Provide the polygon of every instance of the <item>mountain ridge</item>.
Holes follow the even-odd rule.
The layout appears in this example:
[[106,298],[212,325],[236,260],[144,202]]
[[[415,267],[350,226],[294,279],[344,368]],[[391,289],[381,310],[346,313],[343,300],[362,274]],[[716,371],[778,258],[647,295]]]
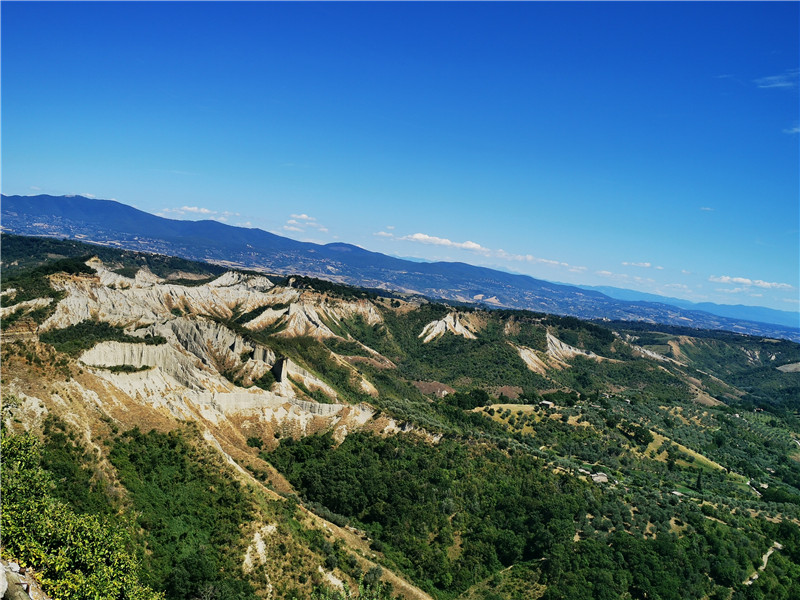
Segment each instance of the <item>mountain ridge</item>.
[[514,274],[460,262],[413,262],[339,242],[323,245],[297,241],[262,230],[237,227],[213,221],[183,221],[160,217],[112,200],[93,199],[80,196],[4,196],[2,200],[3,230],[12,233],[75,239],[123,248],[178,256],[237,267],[326,278],[341,283],[363,287],[391,289],[438,298],[495,307],[532,310],[589,319],[633,320],[731,331],[800,341],[800,329],[778,324],[763,323],[722,316],[663,303],[627,301],[613,298],[598,291],[540,280],[521,274]]
[[593,291],[598,291],[610,297],[621,300],[660,302],[692,310],[697,310],[725,317],[736,318],[753,321],[778,324],[797,328],[800,324],[800,313],[775,309],[756,305],[732,304],[722,304],[710,302],[698,302],[672,297],[610,286],[599,286],[579,285],[578,287]]

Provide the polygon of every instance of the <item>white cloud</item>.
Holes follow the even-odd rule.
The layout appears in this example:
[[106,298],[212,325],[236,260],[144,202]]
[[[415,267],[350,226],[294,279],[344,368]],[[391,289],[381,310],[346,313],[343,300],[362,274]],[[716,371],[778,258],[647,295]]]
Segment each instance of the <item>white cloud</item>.
[[681,273],[685,275],[689,275],[693,273],[689,270],[683,269],[682,268]]
[[664,267],[662,266],[656,266],[655,269],[658,270],[664,270]]
[[754,82],[759,88],[766,89],[789,89],[797,87],[798,83],[798,75],[800,72],[798,69],[791,69],[782,74],[764,77],[754,80]]
[[396,227],[392,225],[388,225],[384,228],[390,230],[394,230],[395,228]]
[[783,298],[782,301],[787,303],[794,304],[800,304],[800,299],[794,298]]
[[747,286],[753,286],[766,289],[793,289],[792,285],[785,283],[773,282],[769,282],[761,280],[754,280],[742,277],[718,276],[712,276],[709,277],[709,281],[717,283],[731,284],[735,284]]
[[29,190],[30,189],[36,191],[41,191],[41,188],[37,186],[30,186]]
[[700,207],[700,210],[703,211],[710,212],[714,211],[714,208],[710,207],[707,207],[703,206],[705,207]]
[[793,135],[791,134],[796,134],[800,133],[800,126],[796,125],[792,126],[794,127],[788,128],[783,130],[783,133]]
[[622,262],[621,264],[625,266],[632,266],[645,268],[649,268],[653,265],[649,262]]
[[241,216],[240,213],[228,211],[217,211],[203,207],[193,206],[183,206],[179,208],[165,208],[155,214],[162,217],[184,217],[197,215],[222,222],[226,222],[230,217],[237,216]]
[[282,227],[284,231],[303,232],[309,227],[313,228],[320,232],[325,233],[329,232],[328,228],[317,222],[316,218],[304,213],[298,214],[291,214],[285,225]]
[[736,294],[743,293],[748,291],[748,288],[744,287],[739,287],[735,288],[726,288],[728,289],[721,288],[716,290],[716,291],[729,294]]
[[384,231],[379,231],[372,234],[375,236],[389,238],[394,238],[394,236],[392,233]]
[[[529,254],[525,255],[509,253],[502,249],[490,249],[470,240],[459,242],[422,233],[415,233],[410,235],[394,238],[399,240],[471,251],[487,257],[491,257],[509,261],[534,263],[567,268],[574,271],[585,271],[587,267],[576,267],[565,262],[537,257]],[[395,237],[390,232],[378,232],[373,234],[382,237]]]
[[491,252],[474,242],[468,240],[464,242],[455,242],[448,239],[429,235],[422,233],[415,233],[398,239],[426,244],[457,248],[484,253]]
[[595,272],[595,274],[605,277],[620,280],[629,280],[632,278],[626,274],[616,273],[606,270],[600,270]]
[[691,289],[686,284],[676,283],[671,283],[669,284],[665,284],[664,287],[667,288],[672,288],[687,291]]

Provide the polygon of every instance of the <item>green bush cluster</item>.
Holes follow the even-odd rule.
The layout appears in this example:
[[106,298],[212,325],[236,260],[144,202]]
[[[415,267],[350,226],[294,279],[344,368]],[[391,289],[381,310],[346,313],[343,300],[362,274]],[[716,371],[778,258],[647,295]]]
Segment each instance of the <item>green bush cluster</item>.
[[94,515],[76,513],[65,503],[53,497],[51,476],[41,467],[41,445],[31,434],[14,435],[4,429],[2,433],[2,508],[3,554],[37,570],[43,588],[51,597],[66,600],[158,600],[164,596],[141,584],[137,562],[127,550],[130,541],[125,531]]
[[240,526],[253,520],[251,501],[240,484],[218,456],[204,446],[199,434],[192,429],[164,434],[154,431],[145,434],[134,428],[114,438],[109,457],[129,495],[139,525],[143,530],[148,552],[142,557],[143,575],[152,587],[164,591],[168,599],[189,600],[213,591],[217,600],[246,600],[255,597],[253,589],[243,576],[234,549],[240,547],[241,537]]
[[144,337],[131,336],[125,333],[124,328],[99,321],[86,320],[79,323],[60,329],[55,329],[42,333],[39,337],[42,342],[53,345],[58,351],[73,356],[77,356],[102,341],[115,341],[127,343],[142,343],[150,345],[157,345],[166,343],[166,339],[161,336],[148,335]]

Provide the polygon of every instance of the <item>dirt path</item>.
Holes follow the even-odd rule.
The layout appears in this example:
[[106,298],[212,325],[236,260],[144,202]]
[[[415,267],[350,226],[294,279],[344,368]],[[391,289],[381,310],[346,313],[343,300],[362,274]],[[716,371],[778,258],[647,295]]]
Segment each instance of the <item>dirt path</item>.
[[769,558],[775,550],[779,550],[784,549],[782,545],[776,541],[774,541],[772,547],[763,555],[762,560],[762,564],[748,579],[743,582],[744,585],[751,585],[759,577],[758,573],[764,571],[767,565]]

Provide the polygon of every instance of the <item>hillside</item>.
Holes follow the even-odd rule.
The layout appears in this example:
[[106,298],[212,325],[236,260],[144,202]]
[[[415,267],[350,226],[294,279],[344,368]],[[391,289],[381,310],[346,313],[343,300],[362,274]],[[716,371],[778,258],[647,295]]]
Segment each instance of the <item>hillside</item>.
[[535,279],[531,277],[460,263],[441,262],[423,263],[399,259],[343,243],[322,245],[300,242],[257,229],[235,227],[214,221],[185,221],[162,218],[117,202],[73,196],[40,196],[2,196],[2,220],[5,233],[10,233],[82,240],[119,248],[176,255],[189,259],[214,262],[230,267],[318,277],[360,287],[381,288],[453,301],[474,303],[481,299],[487,306],[531,310],[590,319],[601,318],[681,325],[790,339],[800,342],[800,331],[797,326],[763,323],[674,306],[663,302],[618,300],[599,292]]
[[800,345],[788,340],[625,321],[595,322],[536,312],[441,303],[410,295],[350,287],[300,275],[245,272],[179,259],[105,248],[87,256],[76,242],[2,236],[3,556],[27,566],[55,598],[332,598],[362,585],[361,598],[455,599],[578,598],[792,598],[800,596]]

